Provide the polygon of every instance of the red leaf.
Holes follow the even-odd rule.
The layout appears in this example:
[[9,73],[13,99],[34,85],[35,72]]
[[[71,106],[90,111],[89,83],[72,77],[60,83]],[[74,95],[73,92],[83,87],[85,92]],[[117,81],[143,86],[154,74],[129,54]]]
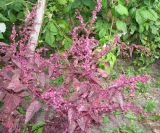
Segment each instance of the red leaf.
[[72,120],[70,124],[69,122],[69,129],[68,127],[69,133],[74,133],[74,131],[76,128],[77,127],[77,123],[76,122]]
[[11,81],[8,86],[7,89],[12,90],[15,92],[19,92],[25,89],[23,85],[21,83],[19,79],[20,77],[20,72],[17,70],[15,70],[14,75],[12,77]]
[[41,107],[41,106],[39,102],[40,101],[33,101],[27,109],[25,119],[25,124],[26,124],[30,121],[33,116]]
[[53,73],[53,66],[49,66],[48,71],[49,77],[51,77]]
[[123,111],[124,106],[124,102],[122,94],[120,92],[116,92],[113,98],[113,101],[119,103],[120,106]]
[[77,120],[77,122],[82,131],[86,131],[85,130],[87,119],[86,117],[81,117],[81,118]]
[[99,112],[94,111],[90,111],[89,113],[91,117],[95,122],[100,123],[101,118],[100,117],[98,113]]
[[14,124],[14,120],[12,116],[9,116],[7,119],[7,121],[5,121],[4,126],[9,129],[13,128]]
[[46,82],[46,77],[44,72],[43,72],[39,74],[39,81],[41,86],[44,87]]
[[78,112],[87,111],[89,110],[89,105],[86,103],[82,104],[80,104],[77,108]]
[[74,78],[73,81],[73,85],[76,91],[78,91],[80,88],[80,81],[79,83],[78,79]]
[[74,113],[73,109],[69,109],[68,114],[69,128],[68,127],[69,133],[74,133],[74,131],[77,126],[77,125],[73,118],[75,113]]
[[12,62],[19,68],[22,68],[21,63],[15,59],[12,58]]
[[15,110],[20,103],[21,101],[20,97],[16,96],[12,94],[7,94],[5,97],[4,102],[4,106],[3,111],[6,113],[10,113]]
[[69,109],[68,112],[68,117],[69,123],[72,121],[74,112],[73,109]]

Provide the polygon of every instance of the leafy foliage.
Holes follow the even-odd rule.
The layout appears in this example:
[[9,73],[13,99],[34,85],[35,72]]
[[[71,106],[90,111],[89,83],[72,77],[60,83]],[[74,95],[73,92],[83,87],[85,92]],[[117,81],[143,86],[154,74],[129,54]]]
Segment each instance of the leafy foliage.
[[[8,43],[9,42],[9,38],[8,40],[10,34],[12,33],[10,32],[12,27],[13,23],[17,25],[23,24],[22,23],[23,21],[30,10],[32,6],[36,1],[34,0],[5,0],[1,0],[0,3],[0,22],[1,22],[6,25],[6,30],[7,31],[3,32],[2,33],[0,29],[0,40],[2,40]],[[1,29],[1,24],[0,27]]]
[[[123,32],[122,40],[128,45],[134,44],[143,46],[150,49],[152,54],[149,55],[145,52],[139,51],[137,48],[134,52],[132,59],[135,59],[133,63],[140,66],[144,65],[148,65],[154,61],[154,60],[159,58],[159,41],[160,43],[159,34],[159,29],[160,25],[159,20],[159,14],[160,0],[153,0],[151,3],[150,0],[145,1],[135,0],[126,1],[124,0],[120,0],[110,1],[102,0],[102,10],[98,16],[99,18],[95,24],[96,29],[95,30],[98,34],[94,36],[99,40],[101,45],[103,45],[107,42],[112,41],[115,35],[119,34],[119,32]],[[40,37],[41,41],[41,45],[44,41],[50,46],[58,50],[62,51],[69,48],[72,43],[70,39],[70,32],[71,26],[75,25],[78,23],[72,16],[74,15],[75,9],[79,9],[84,17],[85,23],[90,15],[90,11],[94,8],[95,4],[95,0],[63,0],[61,1],[49,1],[49,3],[46,11],[46,15],[44,23],[44,28],[42,36]],[[51,33],[47,28],[50,24],[54,23],[56,34],[55,32]],[[52,37],[48,37],[49,34],[52,34]]]
[[154,100],[148,100],[145,105],[144,108],[144,109],[146,112],[150,112],[154,110],[156,106],[156,101]]

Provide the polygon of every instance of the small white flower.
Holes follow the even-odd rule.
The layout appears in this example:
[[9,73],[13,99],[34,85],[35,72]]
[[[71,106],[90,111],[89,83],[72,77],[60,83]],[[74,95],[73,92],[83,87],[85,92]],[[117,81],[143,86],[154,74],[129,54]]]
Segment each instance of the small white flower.
[[0,33],[4,33],[6,31],[6,27],[5,23],[0,23]]

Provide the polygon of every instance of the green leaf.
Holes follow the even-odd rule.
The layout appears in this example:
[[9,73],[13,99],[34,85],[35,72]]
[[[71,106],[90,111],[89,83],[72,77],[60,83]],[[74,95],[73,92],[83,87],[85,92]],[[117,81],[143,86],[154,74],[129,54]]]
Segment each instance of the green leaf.
[[35,132],[35,133],[39,132],[37,133],[43,133],[43,128],[41,128],[43,127],[39,128],[37,132]]
[[99,67],[103,69],[108,73],[110,73],[113,68],[116,61],[116,56],[111,52],[109,53],[105,56],[103,56],[99,59],[101,60],[105,61],[104,60],[107,62],[109,62],[109,66],[107,66],[103,63],[101,63],[100,62]]
[[147,119],[155,121],[160,121],[160,116],[158,115],[152,115],[154,116],[149,116]]
[[[45,122],[43,121],[41,121],[37,123],[32,126],[32,132],[39,129],[41,130],[39,130],[40,132],[37,133],[41,133],[41,131],[43,128],[42,128],[45,124]],[[41,127],[42,129],[40,129]]]
[[70,49],[72,42],[73,41],[69,38],[65,38],[63,41],[64,48],[66,49]]
[[134,34],[134,33],[137,29],[138,28],[134,25],[131,25],[130,28],[131,32],[130,30],[130,34]]
[[4,39],[4,37],[2,33],[0,33],[0,39]]
[[106,34],[106,29],[104,28],[102,28],[99,33],[99,36],[100,38],[105,36]]
[[25,96],[24,99],[26,102],[30,102],[31,101],[31,97],[29,96]]
[[16,22],[17,16],[16,18],[15,14],[12,13],[12,10],[9,10],[8,12],[8,16],[11,22],[14,23]]
[[106,0],[102,0],[102,6],[103,8],[107,8],[108,6],[108,4]]
[[159,19],[158,15],[153,9],[149,9],[147,15],[146,13],[147,18],[153,21],[157,21],[158,17]]
[[61,76],[55,79],[56,80],[52,80],[49,82],[53,85],[61,85],[64,81],[64,76]]
[[136,120],[138,118],[131,112],[129,112],[124,116],[130,120]]
[[21,106],[17,108],[17,111],[21,114],[25,114],[25,111],[23,107]]
[[52,22],[50,22],[47,24],[46,31],[52,32],[52,35],[57,35],[58,34],[58,30],[54,23]]
[[118,3],[124,5],[126,1],[124,0],[118,0]]
[[102,29],[103,25],[103,21],[99,20],[97,20],[96,25],[96,31],[100,31]]
[[13,7],[11,8],[18,12],[23,9],[23,4],[26,2],[23,0],[14,0],[14,1],[10,6],[10,8]]
[[144,17],[141,13],[141,10],[137,10],[136,13],[136,20],[139,25],[144,23],[145,22],[145,18]]
[[141,25],[139,27],[139,32],[142,33],[144,32],[144,27],[145,26]]
[[20,133],[29,133],[29,131],[23,129],[23,130],[20,131]]
[[146,10],[148,9],[145,9],[141,8],[143,9],[138,9],[136,12],[136,22],[137,20],[138,24],[142,24],[146,21],[148,20],[155,21],[158,19],[158,15],[157,14],[154,10],[150,9]]
[[82,1],[80,0],[74,0],[73,4],[72,2],[72,7],[73,9],[78,7],[82,5]]
[[9,21],[8,18],[7,18],[3,15],[0,13],[0,21],[6,22],[4,21]]
[[155,35],[159,33],[159,31],[158,33],[159,28],[153,25],[151,27],[150,25],[151,31],[154,35]]
[[146,112],[150,112],[154,110],[156,106],[156,101],[154,100],[151,100],[147,101],[147,102],[144,107],[144,109]]
[[115,10],[119,15],[123,15],[128,16],[128,9],[124,6],[120,4],[116,6],[115,5]]
[[58,0],[58,3],[62,5],[66,5],[67,4],[67,0]]
[[130,125],[127,125],[127,124],[123,126],[121,131],[127,133],[145,133],[143,128],[139,126],[135,123],[134,123]]
[[56,46],[54,44],[55,41],[54,32],[52,32],[48,31],[45,35],[45,42],[51,46],[52,47]]
[[125,34],[127,32],[127,28],[126,23],[125,23],[122,21],[117,21],[116,23],[117,29],[124,32]]
[[103,119],[103,123],[108,123],[109,122],[109,118],[106,114]]
[[92,9],[93,7],[94,9],[95,3],[92,1],[94,0],[82,0],[82,3],[86,6],[87,6]]

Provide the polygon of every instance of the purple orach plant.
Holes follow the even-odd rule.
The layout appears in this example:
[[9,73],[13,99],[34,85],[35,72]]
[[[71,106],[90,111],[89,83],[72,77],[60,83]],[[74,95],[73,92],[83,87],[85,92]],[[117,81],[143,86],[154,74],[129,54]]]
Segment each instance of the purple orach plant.
[[[48,58],[41,57],[41,53],[46,50],[45,48],[37,49],[32,56],[28,56],[28,47],[33,44],[28,44],[29,35],[33,27],[34,9],[25,25],[17,33],[14,26],[11,37],[11,45],[0,43],[1,48],[0,51],[4,55],[2,59],[5,63],[5,65],[0,72],[0,91],[7,95],[14,94],[18,102],[14,105],[6,105],[2,110],[2,114],[8,108],[9,110],[6,115],[9,116],[21,102],[22,93],[26,92],[35,99],[43,100],[48,105],[54,108],[59,117],[63,118],[66,121],[58,123],[59,125],[63,125],[64,129],[63,131],[71,133],[82,132],[90,133],[93,125],[98,125],[101,123],[103,114],[112,112],[118,110],[126,111],[130,109],[137,113],[142,113],[143,111],[141,108],[131,103],[125,101],[123,91],[126,87],[130,88],[132,94],[134,94],[135,88],[137,82],[145,82],[149,79],[146,75],[129,77],[122,75],[117,79],[107,84],[107,79],[106,72],[98,67],[99,61],[97,60],[109,52],[109,47],[102,48],[101,52],[95,52],[95,50],[98,46],[98,40],[91,36],[93,30],[93,24],[96,20],[96,16],[102,6],[100,0],[97,0],[97,5],[95,9],[92,13],[93,17],[88,23],[83,23],[83,18],[78,11],[77,13],[77,17],[80,21],[80,25],[74,28],[72,32],[72,39],[73,43],[71,49],[63,53],[57,53],[53,54]],[[51,80],[55,80],[62,75],[64,78],[63,84],[56,86],[50,83]],[[13,128],[13,119],[9,127],[5,122],[10,120],[2,116],[4,127]],[[79,35],[79,31],[83,31],[83,34]],[[27,123],[31,118],[26,118]]]

